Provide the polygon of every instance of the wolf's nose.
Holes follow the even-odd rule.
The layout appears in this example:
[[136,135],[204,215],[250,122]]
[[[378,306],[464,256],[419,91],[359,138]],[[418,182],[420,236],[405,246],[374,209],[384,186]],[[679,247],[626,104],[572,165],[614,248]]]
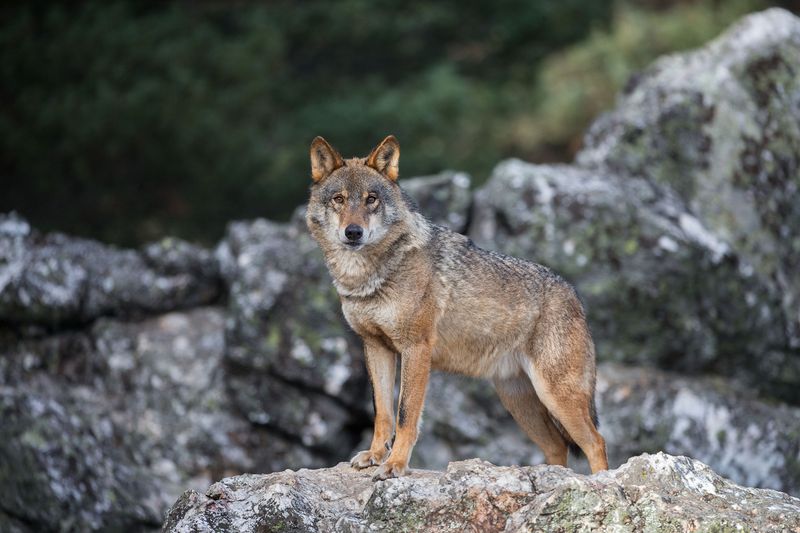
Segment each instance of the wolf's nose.
[[345,229],[345,235],[347,239],[354,242],[359,240],[363,235],[363,229],[359,226],[355,224],[349,224]]

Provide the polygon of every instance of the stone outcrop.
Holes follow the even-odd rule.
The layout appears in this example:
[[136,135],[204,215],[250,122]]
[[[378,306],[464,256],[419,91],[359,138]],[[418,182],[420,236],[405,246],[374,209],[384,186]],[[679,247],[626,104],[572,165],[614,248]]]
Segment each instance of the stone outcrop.
[[450,228],[454,231],[463,232],[467,231],[469,220],[469,214],[472,202],[472,195],[470,189],[471,179],[469,175],[462,172],[446,171],[437,175],[413,178],[401,181],[403,189],[414,199],[423,213],[433,222]]
[[488,532],[513,531],[795,531],[800,530],[800,500],[772,490],[743,488],[719,476],[700,461],[662,454],[636,456],[617,469],[589,477],[555,466],[521,467],[498,467],[479,460],[451,463],[445,472],[417,471],[407,477],[372,483],[369,471],[355,471],[345,464],[329,469],[289,471],[266,475],[246,475],[228,478],[210,486],[204,493],[186,491],[171,510],[162,529],[168,533],[183,533],[228,530],[243,532],[274,531],[364,532],[369,531],[415,532],[474,531]]
[[102,316],[138,316],[211,303],[220,296],[216,262],[209,252],[184,241],[170,238],[145,246],[142,251],[122,250],[93,241],[56,234],[41,235],[34,231],[26,221],[12,214],[0,216],[0,322],[7,322],[53,326],[84,324]]
[[599,368],[597,401],[602,430],[608,444],[611,465],[621,464],[629,457],[644,452],[662,451],[678,455],[689,455],[708,464],[714,471],[743,485],[774,488],[800,496],[800,409],[757,399],[753,391],[718,377],[689,377],[647,368],[626,367],[614,364],[604,364]]
[[367,386],[359,341],[343,322],[336,294],[316,245],[299,224],[279,224],[261,220],[250,223],[234,223],[229,226],[227,236],[217,250],[229,293],[228,314],[231,318],[225,332],[231,389],[238,408],[253,422],[296,437],[303,445],[317,449],[322,456],[330,456],[333,450],[349,449],[354,445],[346,428],[350,422],[352,412],[367,412],[364,393]]
[[766,278],[782,295],[782,312],[776,312],[772,318],[783,328],[790,347],[800,348],[800,206],[796,200],[800,185],[800,19],[781,9],[772,9],[746,17],[712,42],[697,51],[663,57],[633,79],[619,98],[616,109],[597,120],[586,135],[585,147],[576,160],[581,166],[604,169],[617,176],[642,178],[672,187],[705,227],[734,249],[754,279]]
[[[292,448],[278,436],[268,436],[235,412],[226,394],[224,376],[224,314],[216,307],[167,314],[135,323],[103,318],[87,330],[1,343],[0,354],[0,530],[5,530],[4,521],[18,521],[22,531],[113,530],[125,531],[158,527],[167,508],[187,485],[200,488],[218,477],[249,470],[281,467],[274,460]],[[305,464],[309,461],[298,449],[291,458]]]

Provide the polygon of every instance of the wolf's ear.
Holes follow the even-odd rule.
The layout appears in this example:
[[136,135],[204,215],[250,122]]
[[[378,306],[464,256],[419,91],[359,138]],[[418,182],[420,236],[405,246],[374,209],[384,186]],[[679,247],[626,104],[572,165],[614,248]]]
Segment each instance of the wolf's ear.
[[367,159],[367,165],[373,168],[394,182],[398,178],[399,172],[399,160],[400,150],[399,143],[394,135],[388,135],[371,153]]
[[342,157],[324,138],[317,136],[312,142],[310,149],[311,171],[313,181],[318,182],[325,178],[344,164]]

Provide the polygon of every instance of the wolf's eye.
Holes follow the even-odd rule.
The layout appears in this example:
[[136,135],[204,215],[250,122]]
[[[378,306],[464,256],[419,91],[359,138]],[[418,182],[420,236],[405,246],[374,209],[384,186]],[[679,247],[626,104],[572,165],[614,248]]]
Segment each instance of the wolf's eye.
[[333,197],[333,201],[338,204],[342,204],[344,203],[344,199],[343,195],[339,194],[338,194]]
[[374,204],[377,200],[377,196],[373,194],[371,194],[367,197],[366,202],[368,204]]

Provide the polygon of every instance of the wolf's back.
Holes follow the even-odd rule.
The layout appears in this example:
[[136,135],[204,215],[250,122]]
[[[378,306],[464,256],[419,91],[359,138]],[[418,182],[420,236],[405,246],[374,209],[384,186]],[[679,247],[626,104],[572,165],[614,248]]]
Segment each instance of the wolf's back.
[[531,261],[510,256],[478,247],[471,239],[443,227],[431,224],[432,232],[430,247],[433,260],[437,270],[445,282],[457,287],[462,283],[482,284],[491,289],[504,292],[508,298],[537,298],[550,289],[559,289],[574,293],[574,289],[564,280],[547,267]]

